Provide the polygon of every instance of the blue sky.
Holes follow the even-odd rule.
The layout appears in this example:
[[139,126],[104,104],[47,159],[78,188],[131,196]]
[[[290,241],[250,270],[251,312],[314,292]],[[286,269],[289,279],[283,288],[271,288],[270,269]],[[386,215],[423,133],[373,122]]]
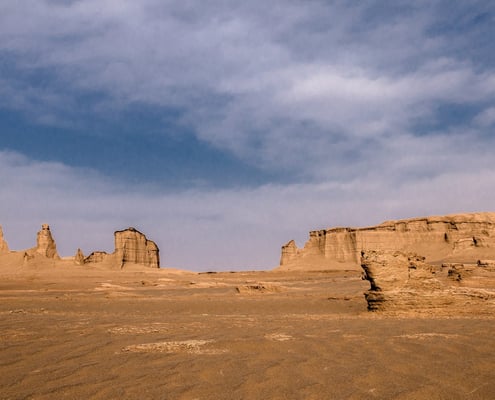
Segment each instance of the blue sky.
[[495,111],[495,53],[493,49],[495,7],[486,1],[380,1],[367,3],[347,1],[202,1],[27,0],[0,4],[0,222],[11,249],[32,248],[40,223],[49,222],[62,255],[73,255],[79,246],[86,253],[95,250],[113,251],[113,231],[134,225],[158,243],[165,266],[202,270],[213,269],[270,268],[278,264],[280,246],[294,237],[301,246],[310,230],[339,225],[361,226],[378,223],[384,220],[434,214],[492,210],[495,199],[494,139]]

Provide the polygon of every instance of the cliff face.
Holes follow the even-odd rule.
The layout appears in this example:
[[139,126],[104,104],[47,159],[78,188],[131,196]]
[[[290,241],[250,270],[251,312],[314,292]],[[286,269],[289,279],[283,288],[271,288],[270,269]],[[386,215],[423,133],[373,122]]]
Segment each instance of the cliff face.
[[0,254],[7,253],[9,252],[9,248],[7,243],[4,239],[2,228],[0,225]]
[[335,228],[310,232],[310,238],[303,248],[299,250],[293,240],[282,247],[281,267],[285,269],[360,269],[360,259],[361,251],[374,250],[413,252],[422,255],[429,263],[440,263],[447,260],[466,262],[475,262],[480,258],[495,259],[495,213],[477,213],[475,214],[463,214],[392,221],[388,221],[374,227],[358,228]]
[[159,251],[157,245],[152,241],[147,239],[145,235],[131,227],[125,230],[115,232],[115,259],[123,266],[127,263],[131,263],[143,265],[153,268],[159,268]]
[[363,278],[370,282],[370,289],[365,294],[369,310],[376,311],[427,312],[444,310],[450,313],[461,314],[473,312],[478,313],[482,312],[491,313],[495,312],[495,261],[482,260],[475,264],[459,264],[445,263],[441,265],[431,265],[425,262],[425,258],[414,254],[395,251],[364,251],[361,258],[361,265],[364,271]]

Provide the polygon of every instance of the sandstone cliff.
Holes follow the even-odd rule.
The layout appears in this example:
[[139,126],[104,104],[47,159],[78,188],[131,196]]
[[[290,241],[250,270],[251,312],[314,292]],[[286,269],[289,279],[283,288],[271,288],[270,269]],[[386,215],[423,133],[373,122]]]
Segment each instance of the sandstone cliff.
[[482,260],[475,264],[446,263],[441,265],[431,265],[425,262],[425,258],[415,254],[396,251],[363,251],[361,259],[361,263],[364,273],[362,277],[370,282],[370,289],[365,294],[369,310],[376,311],[426,312],[435,311],[441,311],[458,314],[464,314],[472,312],[481,313],[493,313],[495,309],[495,261]]
[[420,254],[430,263],[440,263],[445,261],[470,262],[475,263],[479,258],[495,259],[495,213],[473,213],[408,219],[404,220],[388,221],[376,226],[361,228],[335,228],[309,232],[310,236],[303,249],[298,248],[293,240],[282,247],[282,253],[280,265],[282,269],[351,269],[360,270],[360,259],[361,251],[376,250],[412,252]]
[[0,225],[0,254],[7,253],[9,252],[9,248],[7,243],[4,238],[2,228]]

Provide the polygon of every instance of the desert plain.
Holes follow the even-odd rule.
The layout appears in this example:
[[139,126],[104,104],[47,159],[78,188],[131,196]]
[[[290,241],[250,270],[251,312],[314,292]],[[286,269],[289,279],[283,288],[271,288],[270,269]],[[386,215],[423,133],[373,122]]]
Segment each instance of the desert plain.
[[40,264],[0,269],[0,399],[371,399],[490,399],[495,397],[495,343],[493,315],[458,315],[420,312],[384,313],[369,312],[363,293],[370,285],[355,271],[271,271],[199,273],[131,266],[118,270],[75,265],[71,262],[58,261],[55,266],[48,261]]
[[0,400],[84,399],[405,399],[495,399],[495,213],[481,213],[385,222],[376,227],[358,229],[340,228],[310,233],[310,239],[301,250],[292,241],[282,247],[281,266],[266,271],[196,272],[160,267],[159,247],[134,228],[115,232],[115,252],[94,252],[85,257],[79,249],[74,257],[60,258],[49,226],[45,223],[37,234],[36,247],[23,251],[11,251],[2,236],[0,262]]

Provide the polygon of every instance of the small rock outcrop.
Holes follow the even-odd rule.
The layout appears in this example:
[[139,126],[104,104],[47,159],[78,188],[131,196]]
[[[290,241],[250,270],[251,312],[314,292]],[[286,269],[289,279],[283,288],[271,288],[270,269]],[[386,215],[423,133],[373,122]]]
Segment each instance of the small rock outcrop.
[[102,263],[112,258],[113,255],[103,251],[94,251],[88,256],[84,258],[84,264],[95,263]]
[[474,310],[478,311],[493,312],[495,308],[495,263],[485,260],[475,264],[445,263],[441,265],[432,265],[425,262],[425,257],[410,253],[383,250],[377,251],[362,251],[361,262],[363,273],[363,279],[370,281],[370,289],[364,294],[370,311],[380,311],[426,312],[442,310],[458,314],[468,313]]
[[473,263],[482,258],[495,259],[495,213],[482,213],[462,214],[417,218],[402,220],[388,221],[376,226],[361,228],[336,228],[313,231],[309,233],[309,239],[302,249],[298,248],[293,240],[283,246],[280,264],[280,268],[288,270],[297,269],[303,270],[320,269],[349,269],[360,270],[360,256],[362,251],[375,250],[411,252],[421,254],[429,263],[454,262]]
[[3,233],[2,227],[0,225],[0,254],[7,253],[9,252],[9,248],[7,243],[4,238]]
[[83,253],[81,249],[79,247],[74,257],[74,263],[77,265],[83,265],[85,261],[85,258]]
[[159,250],[156,244],[152,241],[147,239],[145,235],[132,227],[124,230],[115,232],[115,250],[114,254],[117,262],[121,263],[121,267],[125,266],[126,263],[138,264],[153,268],[159,268]]

